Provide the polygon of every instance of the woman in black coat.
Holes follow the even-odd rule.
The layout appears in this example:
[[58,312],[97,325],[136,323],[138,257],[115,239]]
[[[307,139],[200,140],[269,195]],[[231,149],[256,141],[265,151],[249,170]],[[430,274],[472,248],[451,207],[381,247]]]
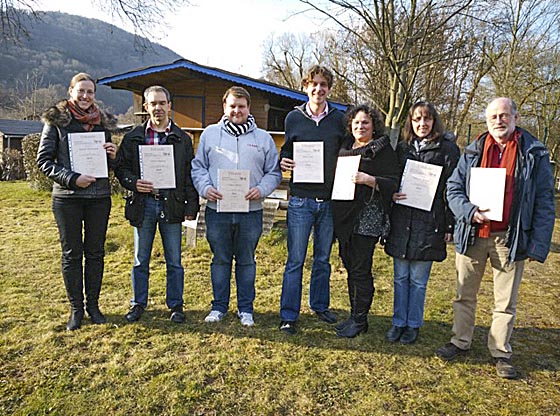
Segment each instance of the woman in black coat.
[[71,161],[71,148],[69,144],[69,134],[95,142],[94,135],[99,135],[98,139],[107,157],[108,167],[115,167],[117,146],[111,142],[111,130],[116,129],[116,118],[100,110],[94,102],[96,89],[95,81],[89,74],[79,73],[72,78],[69,88],[69,99],[61,101],[44,112],[42,117],[45,124],[42,133],[37,158],[38,167],[47,176],[53,180],[53,200],[52,207],[58,228],[62,252],[62,272],[67,294],[71,307],[71,314],[65,329],[72,330],[80,328],[84,313],[84,285],[85,287],[86,309],[93,323],[99,324],[107,321],[99,309],[98,303],[104,267],[104,245],[111,204],[111,189],[108,177],[95,177],[75,170]]
[[353,181],[356,185],[354,199],[350,201],[333,200],[332,204],[335,235],[339,242],[339,254],[348,273],[348,288],[351,310],[350,318],[336,326],[336,334],[341,337],[353,337],[368,330],[367,316],[373,299],[374,291],[373,276],[371,272],[375,245],[380,239],[386,237],[378,227],[372,227],[371,218],[366,215],[368,209],[374,206],[373,210],[378,210],[380,219],[389,212],[392,194],[396,191],[400,172],[396,155],[389,142],[389,138],[384,135],[384,126],[379,112],[366,105],[360,105],[349,110],[347,114],[348,130],[351,135],[346,138],[339,152],[339,157],[361,155],[358,172],[353,175]]
[[[435,196],[429,211],[411,207],[397,203],[393,205],[391,216],[391,231],[385,247],[386,253],[393,257],[394,267],[394,310],[392,326],[385,336],[391,342],[399,341],[405,345],[416,341],[419,330],[423,323],[424,305],[427,285],[433,261],[443,261],[446,257],[446,242],[452,241],[454,220],[444,197],[447,179],[456,167],[460,153],[452,134],[444,132],[444,127],[437,112],[431,103],[420,101],[411,107],[403,132],[404,140],[397,145],[397,152],[402,168],[405,168],[407,160],[412,160],[442,166]],[[406,201],[406,194],[396,193],[393,197],[393,201]]]

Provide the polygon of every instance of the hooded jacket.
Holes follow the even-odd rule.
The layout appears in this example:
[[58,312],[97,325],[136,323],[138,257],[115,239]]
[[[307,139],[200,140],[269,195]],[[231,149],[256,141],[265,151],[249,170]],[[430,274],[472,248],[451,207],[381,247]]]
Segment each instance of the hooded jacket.
[[[510,214],[505,244],[508,248],[508,262],[525,260],[529,257],[544,263],[549,251],[555,219],[554,194],[554,183],[548,149],[528,132],[520,128],[515,129],[521,132],[516,160],[514,179],[514,197]],[[477,227],[472,222],[472,218],[478,207],[469,201],[469,185],[471,168],[480,166],[485,140],[489,139],[487,131],[466,148],[454,172],[447,182],[447,196],[450,207],[456,218],[454,237],[456,251],[463,255],[474,241]]]
[[[41,116],[44,123],[37,155],[37,164],[41,172],[54,181],[52,193],[54,197],[73,198],[92,198],[109,197],[111,193],[109,178],[99,178],[86,188],[81,188],[76,185],[76,181],[81,174],[72,170],[68,144],[68,133],[87,133],[80,122],[73,117],[69,109],[67,100],[63,100],[45,111]],[[117,118],[111,114],[101,111],[101,125],[95,125],[92,131],[97,132],[104,131],[106,142],[111,142],[111,131],[116,130]],[[118,159],[114,160],[107,158],[109,167],[115,168]]]
[[[257,128],[256,124],[252,124],[247,132],[237,137],[228,132],[222,120],[218,123],[208,126],[202,133],[195,157],[192,162],[192,176],[194,185],[201,196],[205,197],[210,187],[218,188],[218,169],[250,170],[249,188],[258,187],[263,199],[259,200],[251,200],[249,210],[253,211],[262,209],[262,200],[275,190],[282,178],[278,160],[278,153],[272,137],[264,130]],[[216,202],[208,201],[207,205],[216,211],[217,206]]]
[[[171,129],[167,137],[167,145],[173,146],[174,156],[174,169],[176,188],[162,191],[164,219],[169,223],[182,223],[186,216],[196,216],[199,209],[199,202],[198,195],[193,185],[191,177],[191,162],[193,158],[193,148],[190,136],[179,128],[175,123],[171,122]],[[147,122],[141,124],[125,135],[118,152],[119,165],[115,172],[116,176],[123,187],[132,192],[132,195],[127,198],[125,210],[125,216],[134,227],[141,227],[144,219],[144,204],[147,194],[137,192],[136,185],[137,180],[141,178],[139,158],[139,145],[144,145]]]

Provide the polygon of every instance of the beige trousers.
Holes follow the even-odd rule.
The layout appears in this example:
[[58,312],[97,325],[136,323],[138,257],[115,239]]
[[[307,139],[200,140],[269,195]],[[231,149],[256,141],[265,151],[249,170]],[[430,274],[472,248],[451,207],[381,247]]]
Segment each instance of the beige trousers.
[[504,244],[505,232],[491,233],[490,238],[476,238],[475,245],[468,247],[466,255],[456,254],[457,283],[457,294],[453,304],[454,318],[452,343],[463,349],[470,349],[474,330],[477,301],[477,296],[485,269],[487,259],[490,259],[493,273],[494,305],[492,320],[488,335],[488,348],[492,356],[510,358],[512,351],[509,341],[513,330],[516,312],[517,296],[523,273],[524,261],[517,261],[510,264],[507,263],[508,248]]

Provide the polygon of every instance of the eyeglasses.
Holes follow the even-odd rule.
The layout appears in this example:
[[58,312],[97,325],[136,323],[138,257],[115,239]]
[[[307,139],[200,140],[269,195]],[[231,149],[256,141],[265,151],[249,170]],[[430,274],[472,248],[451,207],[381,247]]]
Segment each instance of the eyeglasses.
[[504,122],[508,122],[511,120],[512,116],[512,114],[506,113],[502,113],[500,114],[494,114],[490,116],[487,117],[487,121],[494,123],[500,121],[498,120],[503,120]]
[[95,95],[95,91],[93,90],[89,90],[79,89],[78,91],[77,89],[77,94],[81,96],[85,94],[89,96],[91,96]]

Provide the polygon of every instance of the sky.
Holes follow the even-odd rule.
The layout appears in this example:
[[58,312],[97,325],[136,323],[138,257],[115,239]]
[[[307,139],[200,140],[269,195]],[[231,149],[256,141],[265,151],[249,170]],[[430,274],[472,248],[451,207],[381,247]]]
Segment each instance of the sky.
[[[310,12],[302,13],[306,8],[299,0],[191,0],[190,4],[166,17],[166,24],[161,26],[162,38],[155,41],[169,48],[186,59],[202,64],[257,78],[262,75],[263,45],[271,34],[280,35],[286,32],[296,33],[310,33],[318,31],[327,24],[323,18]],[[106,21],[124,29],[122,22],[113,20],[91,6],[96,2],[91,0],[39,0],[39,9],[46,11],[57,11]]]

